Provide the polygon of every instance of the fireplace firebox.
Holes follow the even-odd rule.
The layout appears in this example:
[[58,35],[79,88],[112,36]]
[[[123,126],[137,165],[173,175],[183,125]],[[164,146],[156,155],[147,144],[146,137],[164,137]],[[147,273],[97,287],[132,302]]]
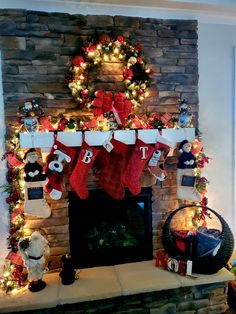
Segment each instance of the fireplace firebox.
[[152,259],[152,220],[151,197],[152,195],[151,188],[143,188],[140,194],[136,196],[132,195],[127,191],[124,199],[120,200],[116,200],[112,198],[102,189],[98,189],[90,190],[88,199],[82,200],[73,192],[69,192],[69,219],[70,249],[72,258],[75,268],[85,268],[97,266],[106,266]]

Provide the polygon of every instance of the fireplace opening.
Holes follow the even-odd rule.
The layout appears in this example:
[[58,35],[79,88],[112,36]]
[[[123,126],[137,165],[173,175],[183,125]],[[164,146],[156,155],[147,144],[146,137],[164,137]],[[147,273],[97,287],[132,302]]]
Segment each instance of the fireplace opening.
[[151,188],[143,188],[140,194],[136,196],[130,194],[127,189],[125,198],[119,201],[112,198],[102,189],[90,190],[88,199],[82,200],[77,196],[75,192],[69,192],[69,220],[70,248],[72,259],[76,268],[87,268],[97,266],[104,266],[148,260],[152,260],[152,229]]

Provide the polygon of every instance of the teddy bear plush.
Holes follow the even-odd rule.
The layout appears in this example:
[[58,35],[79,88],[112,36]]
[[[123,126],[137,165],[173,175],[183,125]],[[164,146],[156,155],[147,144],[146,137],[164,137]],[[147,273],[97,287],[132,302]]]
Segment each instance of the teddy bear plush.
[[186,128],[190,126],[192,118],[192,113],[190,112],[190,108],[187,103],[185,99],[183,99],[180,104],[179,108],[180,110],[178,124],[181,128]]
[[73,164],[72,163],[76,155],[76,151],[72,148],[68,147],[62,143],[58,141],[55,136],[54,143],[48,156],[47,157],[45,169],[47,180],[45,187],[46,191],[53,200],[58,200],[62,197],[63,180],[63,176],[66,172],[65,165]]
[[23,260],[24,264],[28,271],[28,278],[29,282],[28,289],[32,292],[36,292],[41,290],[46,287],[46,282],[42,281],[43,276],[46,266],[46,260],[50,253],[50,250],[48,242],[38,231],[34,231],[29,238],[20,238],[18,244],[18,248]]

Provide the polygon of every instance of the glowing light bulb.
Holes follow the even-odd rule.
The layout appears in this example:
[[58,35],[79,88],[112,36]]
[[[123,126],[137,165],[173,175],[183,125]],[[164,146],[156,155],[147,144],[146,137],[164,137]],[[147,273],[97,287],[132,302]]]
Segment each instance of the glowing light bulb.
[[8,277],[10,274],[10,272],[9,271],[5,271],[3,274],[4,277]]
[[114,50],[114,54],[119,54],[119,49],[116,47]]
[[106,55],[105,53],[103,57],[104,61],[109,61],[109,58],[107,54]]
[[93,51],[89,51],[88,55],[89,57],[93,57],[94,56],[94,52]]

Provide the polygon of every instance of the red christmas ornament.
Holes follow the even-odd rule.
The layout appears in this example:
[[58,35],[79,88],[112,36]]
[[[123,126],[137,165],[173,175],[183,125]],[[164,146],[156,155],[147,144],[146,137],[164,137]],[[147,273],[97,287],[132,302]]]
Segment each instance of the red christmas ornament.
[[79,67],[83,66],[85,62],[83,57],[81,56],[75,56],[72,60],[72,64],[75,66]]
[[118,35],[117,38],[117,40],[121,43],[125,42],[124,41],[124,37],[122,35]]
[[191,151],[193,155],[197,155],[202,149],[202,143],[197,139],[195,139],[192,144],[193,144],[192,147]]
[[142,64],[143,62],[142,58],[140,57],[138,57],[136,58],[137,62],[138,63]]

